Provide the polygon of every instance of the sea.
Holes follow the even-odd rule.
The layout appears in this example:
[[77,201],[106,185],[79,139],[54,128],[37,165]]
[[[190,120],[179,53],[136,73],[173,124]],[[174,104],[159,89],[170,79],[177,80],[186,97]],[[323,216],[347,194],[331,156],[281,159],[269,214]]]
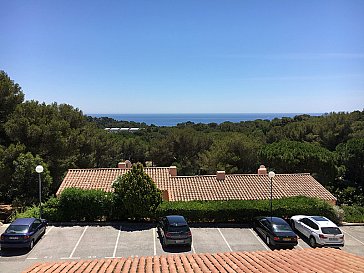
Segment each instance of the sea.
[[147,125],[166,126],[175,126],[180,123],[191,122],[196,124],[201,123],[205,124],[214,123],[220,124],[227,121],[231,122],[236,123],[243,121],[251,121],[259,119],[264,120],[272,120],[275,118],[290,117],[292,118],[297,115],[307,114],[311,116],[320,116],[325,113],[229,113],[194,113],[196,114],[191,113],[185,114],[187,113],[179,114],[174,113],[172,114],[87,114],[88,116],[97,117],[107,117],[112,118],[119,121],[131,121],[141,123],[146,123]]

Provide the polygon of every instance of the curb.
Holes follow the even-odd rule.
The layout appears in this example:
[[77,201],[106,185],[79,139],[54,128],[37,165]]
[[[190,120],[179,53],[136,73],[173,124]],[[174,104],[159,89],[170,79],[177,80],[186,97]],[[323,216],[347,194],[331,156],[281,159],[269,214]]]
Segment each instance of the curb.
[[342,222],[341,226],[364,226],[364,223],[354,223]]

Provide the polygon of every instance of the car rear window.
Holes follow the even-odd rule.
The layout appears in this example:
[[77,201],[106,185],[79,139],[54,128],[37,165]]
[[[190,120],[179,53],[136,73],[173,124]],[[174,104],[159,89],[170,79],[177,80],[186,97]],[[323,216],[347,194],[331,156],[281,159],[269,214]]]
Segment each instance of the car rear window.
[[273,225],[273,230],[277,232],[284,232],[291,231],[291,227],[290,229],[289,225]]
[[170,225],[168,229],[169,232],[187,232],[189,231],[189,227],[187,225],[183,226],[174,226]]
[[321,229],[324,234],[340,234],[342,233],[340,229],[336,227],[325,227],[321,228]]
[[28,231],[28,226],[26,225],[11,225],[7,228],[6,233],[24,233]]

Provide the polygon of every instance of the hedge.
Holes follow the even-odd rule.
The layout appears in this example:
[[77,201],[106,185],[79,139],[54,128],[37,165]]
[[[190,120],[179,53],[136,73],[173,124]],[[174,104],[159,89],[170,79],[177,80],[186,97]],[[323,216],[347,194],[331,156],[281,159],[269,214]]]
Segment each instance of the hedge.
[[[200,201],[178,202],[163,202],[157,210],[157,216],[170,215],[183,215],[191,222],[228,222],[232,221],[237,222],[251,222],[255,216],[270,216],[270,200],[231,200],[229,201]],[[319,199],[300,196],[280,199],[276,199],[272,201],[272,215],[277,217],[288,218],[294,215],[302,214],[305,215],[320,215],[325,216],[337,223],[341,221],[331,205],[324,201]]]
[[[157,209],[156,213],[152,218],[147,211],[143,217],[146,219],[151,219],[167,215],[184,215],[189,222],[230,222],[249,223],[257,216],[270,216],[270,204],[269,200],[230,200],[228,201],[200,201],[178,202],[163,202]],[[55,222],[62,221],[78,221],[123,220],[127,219],[124,210],[116,209],[113,201],[114,193],[108,193],[98,190],[84,190],[73,188],[64,190],[59,198],[50,198],[43,206],[43,217],[49,221]],[[322,215],[327,217],[337,223],[341,220],[338,214],[331,205],[324,201],[319,199],[300,196],[273,200],[272,205],[273,209],[272,214],[279,217],[286,218],[299,214],[308,215]],[[39,212],[38,207],[32,207],[22,215],[36,216]]]
[[360,206],[344,206],[340,207],[344,210],[344,218],[346,222],[359,223],[364,223],[364,207]]
[[112,218],[113,198],[113,193],[107,193],[101,190],[84,190],[77,188],[66,188],[62,193],[59,198],[58,211],[58,218],[64,221],[87,221],[104,220]]

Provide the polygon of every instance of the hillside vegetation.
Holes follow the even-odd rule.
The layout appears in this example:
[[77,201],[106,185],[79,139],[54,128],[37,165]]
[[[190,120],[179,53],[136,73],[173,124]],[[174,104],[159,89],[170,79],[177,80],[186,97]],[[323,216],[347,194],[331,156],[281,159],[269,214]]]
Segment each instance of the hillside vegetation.
[[[54,103],[49,105],[36,101],[24,101],[24,94],[20,86],[13,81],[4,71],[0,71],[0,202],[18,204],[22,206],[37,203],[38,197],[38,176],[35,170],[36,165],[41,164],[45,170],[42,175],[43,193],[45,201],[56,192],[68,168],[86,168],[115,167],[119,161],[128,160],[134,163],[152,161],[154,166],[178,166],[178,175],[210,174],[222,169],[229,173],[255,173],[261,164],[278,173],[286,173],[309,172],[338,198],[339,203],[343,204],[364,206],[363,188],[364,180],[364,111],[331,113],[318,117],[303,115],[287,118],[249,121],[237,123],[225,122],[221,124],[212,123],[208,124],[181,123],[173,127],[160,127],[132,122],[118,121],[107,118],[94,118],[85,116],[82,111],[70,105]],[[134,133],[115,133],[105,132],[104,127],[139,127],[144,128]]]

